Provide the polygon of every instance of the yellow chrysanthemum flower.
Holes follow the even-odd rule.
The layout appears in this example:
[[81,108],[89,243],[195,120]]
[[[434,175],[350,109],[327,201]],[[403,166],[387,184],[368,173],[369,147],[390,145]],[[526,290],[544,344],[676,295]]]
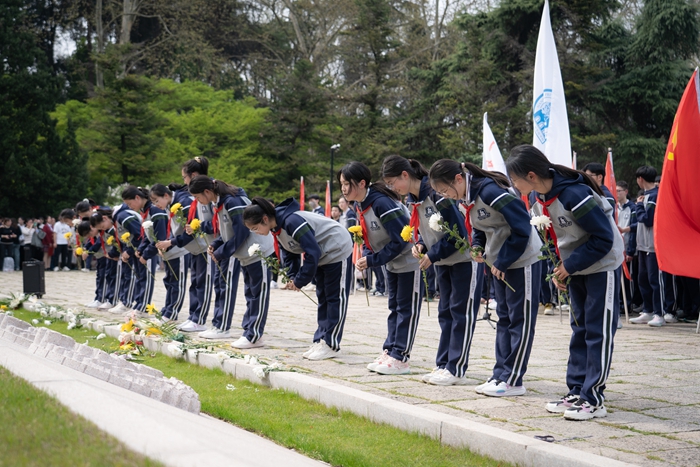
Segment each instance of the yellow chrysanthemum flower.
[[354,235],[362,236],[362,227],[358,225],[354,226],[352,226],[348,228],[349,232]]
[[192,220],[189,225],[192,230],[196,232],[197,231],[199,230],[201,223],[201,221],[200,220],[195,218],[195,219]]
[[125,242],[128,242],[131,236],[130,232],[126,232],[121,236],[121,240]]
[[106,241],[107,245],[111,246],[112,245],[114,244],[115,240],[114,236],[109,236]]
[[83,248],[79,247],[77,249],[76,247],[75,253],[76,255],[81,256],[84,252]]
[[414,228],[409,225],[407,225],[402,229],[401,234],[402,239],[406,242],[410,242],[412,238],[414,230]]
[[182,207],[181,203],[176,203],[172,205],[170,209],[170,212],[174,214],[178,212]]
[[69,239],[72,237],[72,233],[70,232],[68,232],[64,234],[64,238]]
[[4,311],[8,309],[9,308],[5,305],[0,305],[0,309]]
[[120,330],[123,332],[129,332],[133,330],[135,324],[133,320],[129,320],[129,321],[121,325]]
[[153,335],[162,335],[163,333],[161,330],[155,327],[149,327],[146,332],[146,335],[150,336]]
[[147,313],[152,315],[155,314],[157,312],[156,308],[154,304],[150,304],[146,305],[146,311],[149,312]]

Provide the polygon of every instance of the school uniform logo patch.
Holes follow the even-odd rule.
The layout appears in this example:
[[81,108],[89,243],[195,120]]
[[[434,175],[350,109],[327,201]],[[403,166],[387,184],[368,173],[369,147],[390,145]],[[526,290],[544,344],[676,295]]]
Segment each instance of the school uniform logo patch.
[[487,212],[485,208],[481,208],[477,210],[477,216],[478,220],[484,220],[490,217],[490,214],[491,213]]
[[370,224],[370,230],[375,231],[379,231],[381,228],[377,222],[377,221],[371,221]]
[[434,214],[436,213],[436,209],[431,206],[427,206],[425,210],[425,218],[428,219]]
[[560,227],[564,228],[573,225],[573,223],[563,216],[559,216],[558,219],[558,220]]
[[292,249],[296,248],[298,245],[294,240],[290,240],[288,243],[289,248]]

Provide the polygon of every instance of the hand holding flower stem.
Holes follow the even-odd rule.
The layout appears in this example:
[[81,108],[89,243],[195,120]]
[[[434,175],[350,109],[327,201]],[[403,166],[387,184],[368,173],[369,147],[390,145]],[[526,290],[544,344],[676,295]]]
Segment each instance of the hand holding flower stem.
[[[158,240],[153,229],[153,223],[150,221],[146,221],[142,224],[147,237],[152,244],[155,245],[158,243]],[[159,253],[162,258],[163,256],[163,261],[167,264],[173,276],[179,283],[179,275],[175,274],[175,273],[169,261],[164,258],[163,254],[165,250],[158,249]]]
[[[205,233],[201,229],[201,221],[195,217],[186,228],[186,233],[196,238],[203,238],[207,246],[207,253],[211,256],[219,271],[222,278],[226,284],[227,287],[230,287],[229,283],[218,262],[213,253],[213,250],[207,238]],[[205,259],[206,259],[205,253],[201,253]]]
[[[402,229],[401,236],[404,241],[409,242],[414,244],[414,249],[418,251],[418,244],[414,240],[414,227],[407,225]],[[430,306],[429,287],[427,277],[427,273],[426,269],[422,269],[423,282],[424,282],[426,298],[427,310],[428,316],[430,316]],[[424,257],[425,253],[419,251],[417,258],[420,259]]]
[[[353,242],[361,247],[364,242],[362,231],[362,227],[358,225],[354,226],[348,227],[348,229],[352,236]],[[368,290],[367,286],[364,272],[362,271],[363,288],[364,288],[366,296],[367,306],[370,306],[368,295]]]

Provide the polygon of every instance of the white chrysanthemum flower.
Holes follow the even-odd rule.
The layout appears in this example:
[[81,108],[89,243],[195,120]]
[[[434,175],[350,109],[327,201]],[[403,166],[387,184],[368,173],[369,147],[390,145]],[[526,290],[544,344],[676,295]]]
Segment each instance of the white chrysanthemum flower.
[[531,219],[530,224],[534,226],[540,230],[544,230],[550,228],[552,224],[551,217],[544,215],[539,216],[535,216]]
[[68,330],[74,329],[76,325],[75,324],[74,322],[70,322],[67,327]]
[[32,319],[32,323],[35,325],[38,325],[39,324],[39,320],[37,319]]
[[50,325],[53,323],[49,320],[45,320],[44,323],[46,325]]
[[220,363],[222,363],[226,360],[230,358],[229,355],[223,352],[217,352],[219,353],[215,354],[216,358],[218,359]]
[[253,243],[249,248],[248,252],[249,256],[254,256],[258,254],[261,250],[260,245],[256,243]]
[[440,231],[442,230],[441,223],[443,219],[441,214],[438,212],[432,215],[429,219],[429,224],[430,228],[436,231]]
[[76,227],[81,223],[81,219],[73,219],[72,223],[74,227]]
[[263,379],[265,376],[265,372],[263,368],[259,366],[258,366],[254,368],[253,367],[253,372],[258,378]]
[[247,362],[251,365],[258,365],[260,364],[258,360],[255,356],[251,356],[249,362]]
[[47,317],[48,316],[48,312],[46,308],[42,308],[40,311],[40,315],[43,317]]
[[247,364],[250,362],[251,356],[249,355],[245,355],[244,358],[244,363]]
[[105,338],[106,338],[106,334],[102,333],[100,333],[96,338],[96,340],[101,340]]
[[142,227],[145,229],[151,229],[153,226],[153,222],[149,220],[147,220],[142,223]]
[[226,390],[231,391],[237,390],[236,389],[236,387],[232,384],[227,384],[226,389]]

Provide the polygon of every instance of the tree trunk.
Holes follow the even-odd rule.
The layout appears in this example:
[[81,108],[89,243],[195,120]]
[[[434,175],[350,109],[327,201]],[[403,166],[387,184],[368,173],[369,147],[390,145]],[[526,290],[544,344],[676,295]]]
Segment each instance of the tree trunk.
[[[104,53],[104,42],[103,19],[102,10],[103,4],[103,0],[96,0],[96,10],[95,14],[96,28],[97,55]],[[97,89],[104,89],[104,80],[103,73],[100,67],[98,59],[95,62],[95,79]]]

